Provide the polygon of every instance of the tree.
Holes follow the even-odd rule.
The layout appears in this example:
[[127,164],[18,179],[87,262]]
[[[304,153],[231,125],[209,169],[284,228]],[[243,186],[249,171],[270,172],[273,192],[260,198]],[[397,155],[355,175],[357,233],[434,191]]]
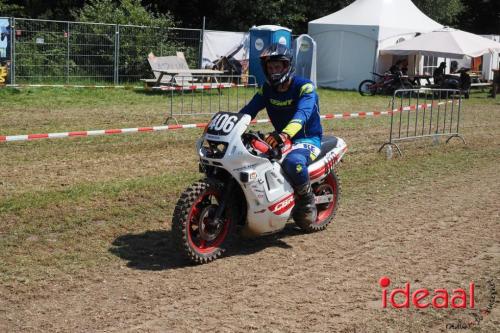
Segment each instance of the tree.
[[335,0],[331,1],[319,0],[251,0],[244,1],[232,0],[193,0],[189,1],[177,0],[164,1],[150,0],[145,2],[152,5],[162,12],[168,10],[175,14],[176,19],[182,22],[182,27],[201,28],[203,16],[207,19],[206,25],[208,29],[236,31],[246,31],[254,25],[273,24],[285,26],[292,29],[294,34],[307,33],[307,22],[342,8],[355,0]]
[[9,6],[15,6],[15,10],[6,12],[0,8],[0,15],[6,15],[18,17],[24,17],[46,19],[69,20],[71,19],[70,11],[83,7],[84,0],[0,0],[0,2],[9,3]]
[[414,4],[423,12],[434,20],[444,25],[451,26],[459,27],[459,16],[464,10],[464,6],[461,0],[413,0]]
[[0,0],[0,15],[5,16],[22,16],[24,9],[24,7],[16,4],[9,4],[4,0]]
[[[118,52],[118,69],[120,77],[132,80],[136,80],[150,71],[147,61],[148,54],[152,52],[157,55],[167,54],[171,55],[178,51],[184,51],[187,60],[195,64],[198,58],[197,53],[198,49],[193,49],[177,43],[169,38],[173,32],[169,30],[175,25],[172,16],[168,13],[159,13],[151,11],[149,7],[142,7],[140,0],[121,0],[117,3],[111,0],[91,0],[79,10],[72,13],[79,22],[95,22],[113,24],[118,26],[102,25],[76,25],[73,29],[73,35],[80,34],[87,45],[82,46],[81,54],[92,53],[94,63],[99,62],[99,67],[102,71],[101,76],[110,78],[114,75],[110,70],[115,67],[116,57],[115,47],[119,47]],[[85,67],[84,63],[78,64],[81,68]]]
[[79,21],[88,22],[95,22],[128,25],[150,26],[154,27],[165,28],[172,27],[174,24],[173,19],[169,12],[161,13],[150,11],[148,7],[143,7],[140,0],[121,0],[117,3],[111,0],[91,0],[82,7],[82,8],[73,12],[73,16]]
[[465,9],[460,16],[459,21],[461,29],[474,33],[481,34],[500,34],[500,1],[496,0],[462,0],[464,4]]

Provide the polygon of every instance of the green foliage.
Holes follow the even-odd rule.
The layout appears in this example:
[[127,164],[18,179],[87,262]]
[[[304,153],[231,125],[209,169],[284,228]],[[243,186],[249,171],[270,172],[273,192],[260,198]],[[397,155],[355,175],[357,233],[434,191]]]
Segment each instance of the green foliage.
[[459,23],[460,29],[479,34],[500,34],[500,1],[496,0],[462,0],[465,8],[460,17]]
[[459,16],[464,10],[464,6],[461,0],[413,0],[413,1],[417,7],[434,20],[444,25],[451,26],[455,26],[458,22]]
[[95,22],[128,25],[151,26],[165,29],[174,26],[173,18],[168,12],[163,14],[150,11],[149,8],[143,7],[140,0],[122,0],[118,3],[111,0],[92,0],[84,4],[83,8],[72,13],[78,21],[89,22]]
[[[203,16],[207,17],[207,27],[211,29],[234,31],[245,31],[253,25],[268,24],[278,24],[289,27],[298,34],[307,32],[307,22],[329,14],[341,9],[355,0],[257,0],[242,1],[232,0],[172,0],[166,1],[154,0],[98,1],[70,0],[0,0],[0,14],[21,17],[70,20],[81,15],[86,16],[88,21],[113,23],[161,26],[162,17],[173,22],[173,16],[181,27],[200,28]],[[500,1],[496,0],[412,0],[423,12],[440,23],[477,33],[497,33],[500,29]]]
[[32,21],[20,20],[16,20],[16,48],[15,54],[17,83],[66,83],[65,78],[68,65],[67,52],[67,39],[64,34],[58,23],[44,22],[34,25]]
[[4,0],[0,0],[0,16],[22,16],[24,9],[25,8],[21,6],[16,4],[9,4]]
[[[191,60],[191,65],[196,64],[198,53],[170,39],[172,33],[170,28],[174,27],[174,22],[172,17],[168,12],[164,14],[150,11],[148,7],[142,7],[140,0],[122,0],[118,3],[108,0],[91,0],[80,10],[74,13],[76,21],[109,23],[121,25],[113,34],[107,35],[104,44],[113,45],[118,42],[114,39],[119,37],[119,76],[128,81],[135,81],[151,72],[147,59],[148,54],[152,52],[157,55],[174,55],[176,51],[184,51],[188,60]],[[108,52],[107,63],[114,63],[114,52]],[[102,28],[91,26],[92,34],[99,35],[101,34],[94,30]]]
[[138,80],[152,74],[147,59],[148,54],[152,52],[156,55],[175,55],[175,51],[184,51],[186,58],[191,66],[195,67],[198,59],[198,47],[199,33],[195,32],[196,36],[188,40],[195,41],[194,46],[178,42],[177,30],[170,29],[175,25],[170,14],[159,14],[142,7],[139,0],[123,0],[117,4],[110,0],[91,0],[78,11],[74,12],[75,19],[80,22],[98,22],[102,24],[87,24],[68,22],[44,22],[17,20],[16,25],[18,32],[16,36],[16,82],[43,83],[108,84],[114,81],[115,69],[118,68],[118,75],[122,83]]
[[252,0],[248,1],[226,0],[193,0],[188,2],[181,0],[160,1],[154,0],[144,1],[155,6],[161,11],[170,10],[178,20],[182,21],[182,27],[200,28],[203,16],[207,18],[207,28],[217,30],[240,31],[246,31],[254,25],[275,24],[291,28],[295,34],[307,33],[307,22],[341,9],[355,0],[335,0],[331,1],[305,0]]

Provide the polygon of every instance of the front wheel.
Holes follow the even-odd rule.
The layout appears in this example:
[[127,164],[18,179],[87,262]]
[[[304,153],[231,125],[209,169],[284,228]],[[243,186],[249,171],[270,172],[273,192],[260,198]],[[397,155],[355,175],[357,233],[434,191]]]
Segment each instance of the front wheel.
[[370,96],[375,95],[376,91],[375,81],[371,80],[365,80],[361,82],[358,88],[359,93],[363,96]]
[[215,183],[207,179],[195,183],[184,191],[177,203],[174,212],[172,223],[173,240],[177,243],[177,247],[186,258],[194,263],[201,264],[210,262],[218,258],[226,251],[233,233],[233,222],[226,210],[220,218],[216,219],[215,216],[223,197],[223,189]]
[[334,169],[321,182],[313,186],[313,191],[316,198],[317,218],[314,224],[306,224],[296,221],[300,228],[308,232],[311,232],[323,230],[332,222],[336,214],[341,193],[341,185],[340,180]]

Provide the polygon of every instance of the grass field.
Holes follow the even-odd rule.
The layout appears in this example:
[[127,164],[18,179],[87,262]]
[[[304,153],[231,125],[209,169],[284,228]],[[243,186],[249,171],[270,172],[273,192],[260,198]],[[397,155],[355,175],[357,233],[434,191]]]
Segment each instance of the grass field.
[[[190,276],[199,286],[192,286],[195,293],[207,296],[214,285],[197,277],[205,273],[222,274],[216,281],[245,289],[247,284],[236,269],[251,270],[256,281],[263,281],[263,275],[281,270],[285,277],[289,269],[275,261],[283,258],[296,268],[311,269],[306,258],[311,258],[310,251],[317,251],[325,264],[324,251],[351,251],[334,244],[318,249],[316,236],[322,245],[339,236],[350,240],[346,247],[362,248],[383,231],[365,223],[376,216],[391,229],[395,220],[427,220],[430,230],[423,229],[407,239],[432,231],[432,220],[449,207],[450,218],[463,219],[452,198],[462,193],[489,193],[488,203],[499,202],[500,128],[500,100],[487,98],[485,93],[475,93],[464,104],[462,132],[469,144],[463,145],[459,140],[433,145],[430,139],[403,144],[404,158],[388,160],[376,151],[388,136],[389,117],[324,121],[325,132],[345,138],[350,150],[339,170],[343,185],[342,205],[335,223],[322,233],[309,235],[293,234],[277,240],[284,247],[276,246],[276,239],[247,244],[251,259],[241,253],[204,267],[184,267],[170,244],[170,220],[177,199],[185,187],[200,178],[194,148],[200,129],[189,129],[152,133],[0,143],[0,331],[171,331],[201,331],[203,327],[174,318],[185,314],[209,328],[217,327],[209,318],[214,312],[198,309],[208,316],[201,318],[182,307],[188,304],[196,308],[197,298],[184,300],[159,293],[132,303],[119,290],[146,290],[145,285],[175,284]],[[0,89],[0,135],[8,135],[161,125],[169,111],[168,99],[164,94],[127,90],[89,90],[36,88],[21,90]],[[227,310],[228,320],[221,331],[303,331],[304,327],[313,327],[317,331],[344,331],[383,332],[386,324],[395,331],[427,332],[444,326],[454,313],[429,310],[426,320],[378,312],[372,309],[353,308],[362,317],[354,327],[350,318],[342,314],[321,319],[320,315],[306,315],[302,310],[312,311],[318,301],[307,297],[313,290],[301,287],[306,306],[290,309],[284,305],[296,302],[292,291],[278,299],[279,306],[287,310],[272,314],[274,319],[259,319],[266,311],[257,307],[247,321],[237,306]],[[493,258],[449,279],[464,284],[476,275],[482,279],[500,276],[499,211],[490,205],[475,208],[485,216],[484,225],[472,236],[466,226],[483,222],[472,216],[457,229],[448,230],[465,234],[454,238],[478,237],[470,246],[470,253],[486,253]],[[385,111],[390,100],[386,97],[361,97],[357,93],[320,90],[322,113]],[[441,254],[444,248],[436,244],[434,250],[429,252],[429,262],[395,264],[392,273],[403,281],[412,279],[411,266],[423,271],[434,264],[432,253]],[[499,325],[498,308],[476,328],[488,332]],[[464,264],[453,259],[465,256],[460,246],[442,257],[452,260],[450,268]],[[345,283],[342,290],[325,289],[325,295],[342,294],[361,297]],[[138,325],[144,313],[137,304],[148,306],[150,327]],[[383,256],[367,265],[375,265],[371,272],[383,272]],[[352,270],[362,270],[362,254],[349,263]],[[100,280],[117,281],[111,290],[95,286]],[[179,123],[206,121],[207,117],[180,117]],[[262,305],[272,303],[270,294],[261,293]],[[107,302],[117,297],[125,297],[117,307]],[[282,283],[290,288],[297,283],[282,277]],[[226,301],[234,290],[226,293],[216,294]],[[269,131],[269,125],[258,125],[258,130]],[[475,180],[485,188],[473,190]],[[447,282],[436,278],[429,283]],[[82,308],[74,307],[81,298]],[[365,206],[375,210],[369,211],[358,208]],[[102,297],[91,295],[100,290]],[[219,312],[223,309],[209,302]],[[170,316],[159,309],[169,309]],[[415,252],[419,243],[414,239]],[[188,293],[191,287],[182,287]]]

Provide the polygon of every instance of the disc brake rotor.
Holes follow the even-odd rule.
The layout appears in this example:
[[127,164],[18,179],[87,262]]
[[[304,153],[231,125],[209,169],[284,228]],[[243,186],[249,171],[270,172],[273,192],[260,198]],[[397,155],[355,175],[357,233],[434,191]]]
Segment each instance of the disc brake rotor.
[[203,209],[198,220],[198,228],[200,237],[206,241],[212,241],[217,238],[222,228],[222,223],[218,223],[214,218],[218,206],[213,204],[203,208]]

